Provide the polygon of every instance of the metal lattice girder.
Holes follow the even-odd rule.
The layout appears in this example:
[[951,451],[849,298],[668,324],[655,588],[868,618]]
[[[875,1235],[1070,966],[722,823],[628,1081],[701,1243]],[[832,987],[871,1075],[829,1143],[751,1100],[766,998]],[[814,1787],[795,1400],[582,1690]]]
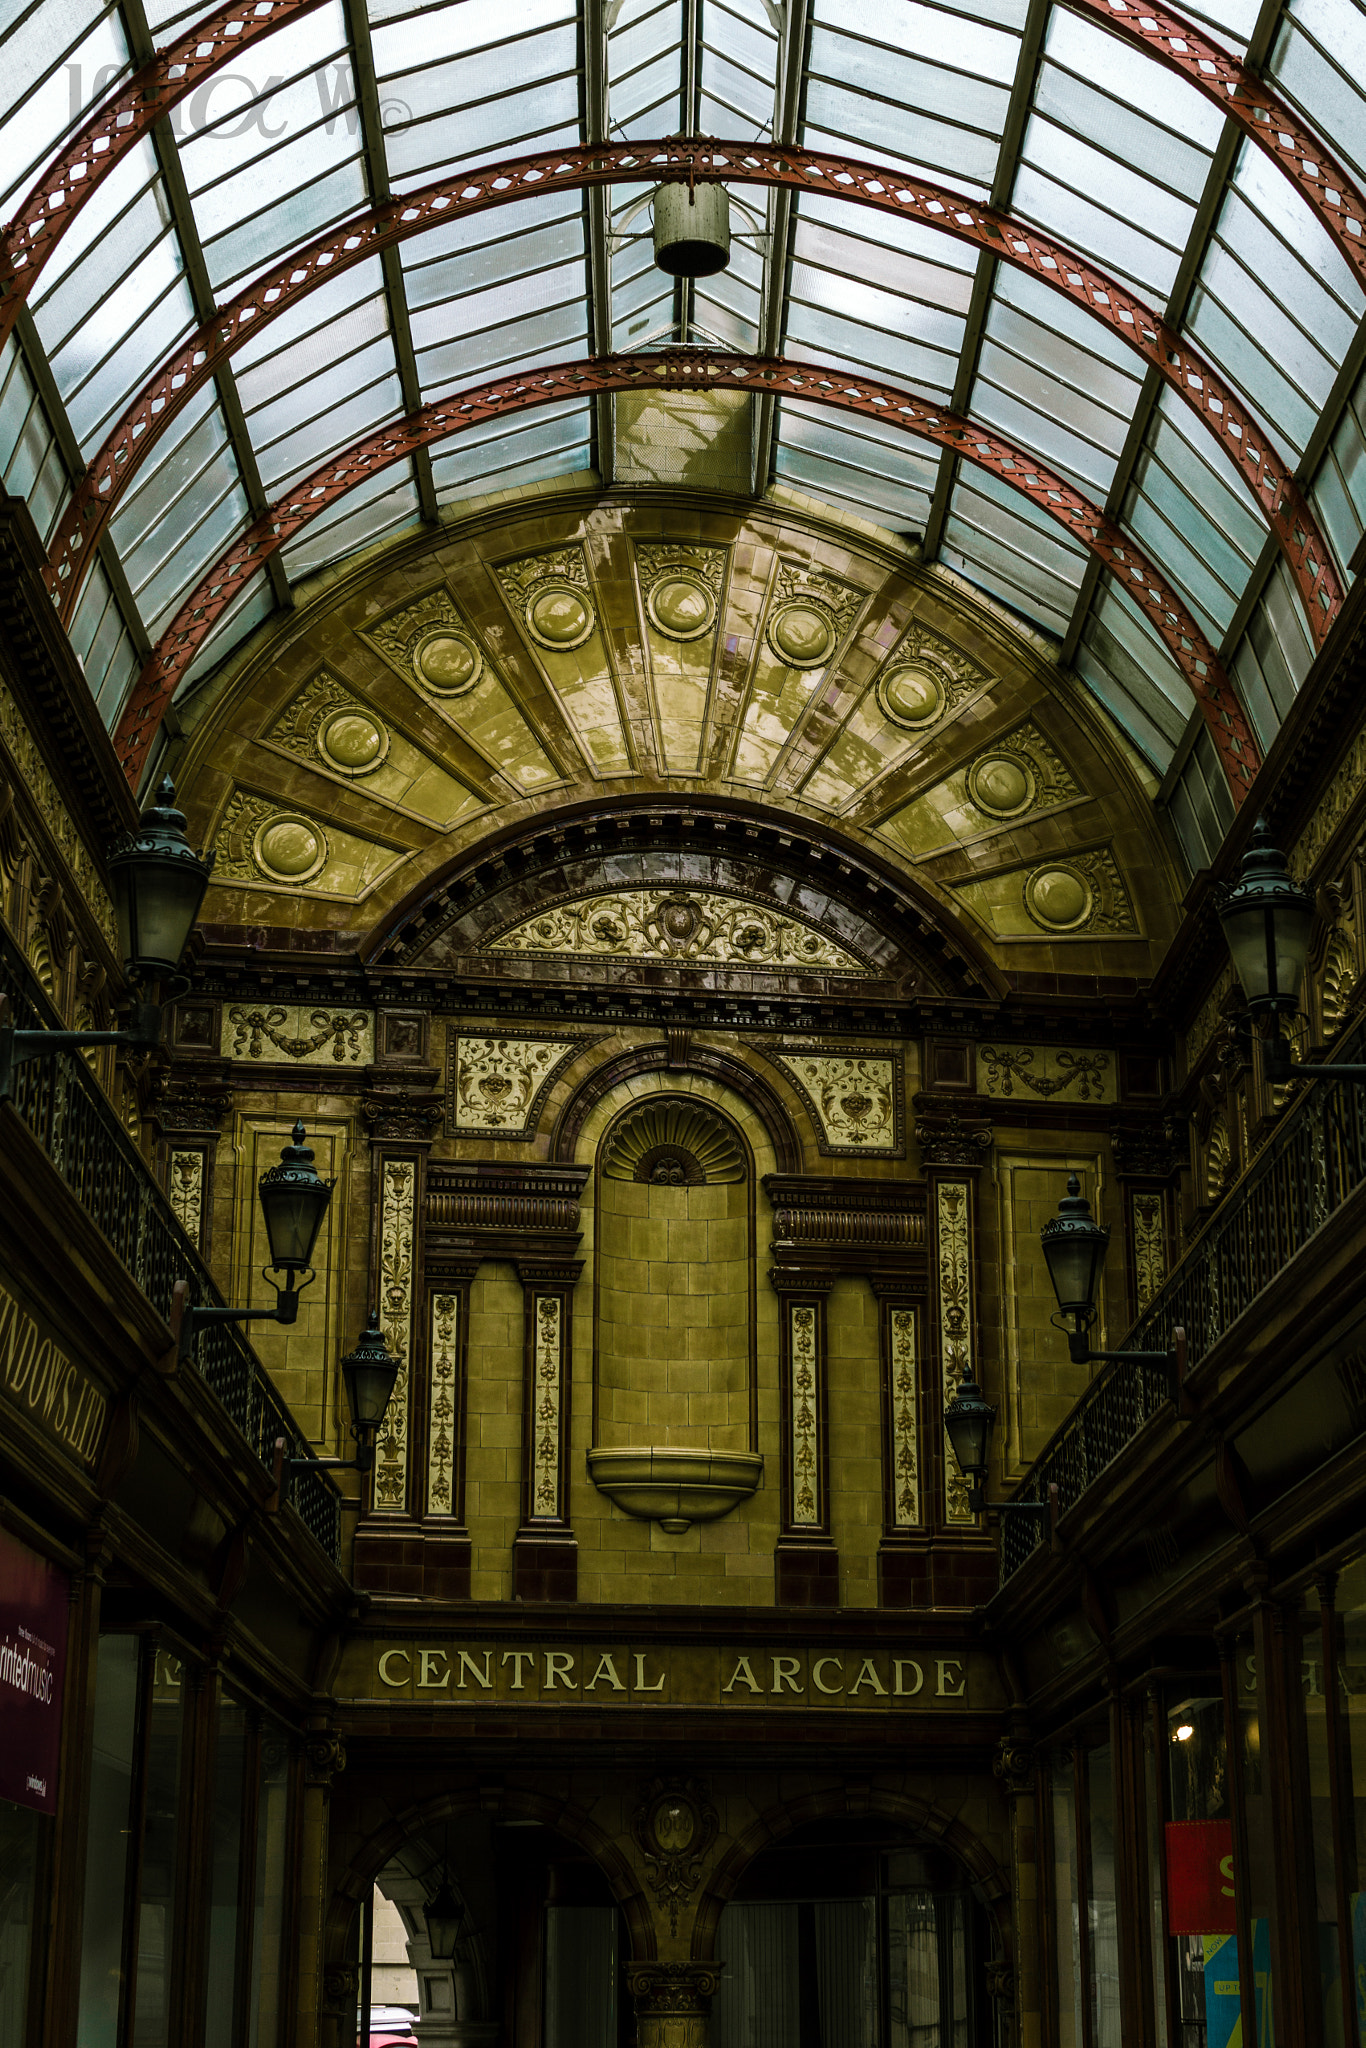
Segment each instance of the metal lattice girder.
[[250,0],[221,8],[140,69],[116,96],[99,109],[44,171],[0,237],[0,344],[8,336],[19,305],[28,299],[63,233],[124,154],[207,75],[265,34],[321,5],[323,0]]
[[306,478],[241,535],[206,575],[160,640],[120,716],[114,739],[127,778],[136,789],[150,743],[182,677],[223,611],[275,550],[287,544],[313,517],[375,473],[422,445],[542,405],[621,389],[727,389],[817,403],[878,420],[935,442],[993,473],[1056,519],[1082,546],[1095,553],[1160,635],[1203,711],[1236,803],[1241,803],[1261,761],[1254,735],[1217,655],[1180,599],[1126,533],[1089,499],[999,435],[903,389],[814,365],[680,348],[658,354],[608,356],[496,379],[454,394],[369,435]]
[[1069,4],[1147,51],[1199,89],[1230,119],[1237,122],[1289,179],[1309,206],[1366,289],[1366,201],[1351,175],[1274,89],[1173,9],[1136,4],[1136,0],[1069,0]]
[[1002,213],[896,171],[801,149],[668,140],[535,155],[467,172],[383,205],[318,239],[257,281],[184,343],[139,393],[92,463],[52,539],[48,580],[65,622],[72,618],[92,546],[160,431],[233,350],[306,292],[355,263],[438,224],[551,189],[682,176],[827,193],[946,232],[1015,264],[1080,304],[1133,347],[1193,409],[1238,468],[1278,540],[1298,587],[1316,641],[1321,644],[1344,596],[1329,550],[1301,489],[1242,400],[1205,359],[1132,292],[1049,237]]

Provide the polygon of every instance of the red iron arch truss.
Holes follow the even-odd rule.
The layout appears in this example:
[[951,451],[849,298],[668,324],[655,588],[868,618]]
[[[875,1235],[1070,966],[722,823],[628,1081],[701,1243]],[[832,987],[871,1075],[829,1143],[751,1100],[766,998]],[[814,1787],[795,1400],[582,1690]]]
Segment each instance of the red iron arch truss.
[[117,94],[102,104],[44,170],[0,236],[0,344],[8,336],[21,305],[30,297],[60,238],[103,181],[144,134],[209,75],[265,34],[323,4],[320,0],[239,0],[214,12],[134,74]]
[[272,553],[292,540],[313,517],[369,477],[424,444],[542,405],[631,389],[728,389],[807,401],[862,415],[930,440],[995,474],[1047,512],[1096,556],[1146,616],[1187,680],[1212,735],[1236,804],[1241,803],[1261,761],[1257,745],[1238,698],[1214,651],[1180,599],[1130,538],[1089,499],[1001,436],[906,390],[821,367],[692,349],[573,362],[472,386],[373,433],[313,473],[254,522],[219,559],[178,613],[141,674],[116,728],[115,741],[126,776],[137,787],[151,740],[184,674],[221,614]]
[[48,582],[65,624],[72,618],[95,543],[159,434],[233,350],[309,291],[381,249],[451,220],[558,188],[653,180],[686,174],[706,181],[786,187],[829,194],[945,232],[1014,264],[1079,304],[1128,343],[1195,412],[1242,474],[1292,570],[1316,642],[1321,644],[1344,596],[1330,553],[1301,489],[1242,400],[1206,360],[1130,290],[1049,237],[995,210],[896,171],[807,150],[671,140],[530,155],[445,179],[357,218],[301,249],[219,311],[161,366],[130,405],[79,483],[50,546]]
[[[137,73],[95,113],[42,172],[0,239],[0,342],[8,335],[19,305],[29,296],[58,239],[90,196],[141,135],[207,76],[260,36],[321,4],[323,0],[250,0],[248,5],[230,5],[207,17]],[[1135,0],[1069,0],[1071,4],[1180,73],[1240,125],[1296,186],[1366,287],[1366,201],[1350,175],[1275,90],[1173,9],[1138,5]]]

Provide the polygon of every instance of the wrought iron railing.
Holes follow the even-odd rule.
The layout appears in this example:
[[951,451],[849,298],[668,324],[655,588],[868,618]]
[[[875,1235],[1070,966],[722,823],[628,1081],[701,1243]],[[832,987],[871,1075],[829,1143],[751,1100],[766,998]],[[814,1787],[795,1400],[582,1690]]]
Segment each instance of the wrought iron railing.
[[[1319,1081],[1299,1094],[1264,1149],[1177,1265],[1172,1276],[1117,1348],[1160,1351],[1170,1348],[1178,1326],[1187,1333],[1188,1368],[1198,1364],[1332,1215],[1366,1180],[1366,1087]],[[1058,1484],[1060,1512],[1071,1508],[1168,1402],[1168,1380],[1161,1369],[1120,1360],[1103,1369],[1031,1467],[1014,1498],[1047,1504],[1050,1483]],[[1044,1517],[1009,1514],[1002,1518],[1001,1581],[1006,1582],[1044,1540]],[[1347,1061],[1366,1058],[1365,1017],[1346,1034],[1337,1052]]]
[[[82,1056],[67,1052],[14,1067],[10,1099],[96,1227],[156,1309],[169,1319],[175,1282],[186,1280],[190,1305],[224,1305],[219,1290]],[[312,1457],[309,1445],[240,1331],[227,1324],[201,1330],[193,1363],[262,1462],[270,1466],[276,1440],[283,1437],[287,1457]],[[331,1560],[339,1562],[341,1515],[339,1493],[322,1467],[295,1471],[289,1497],[306,1528]],[[0,990],[8,999],[18,1028],[54,1027],[61,1022],[9,941],[0,939]]]

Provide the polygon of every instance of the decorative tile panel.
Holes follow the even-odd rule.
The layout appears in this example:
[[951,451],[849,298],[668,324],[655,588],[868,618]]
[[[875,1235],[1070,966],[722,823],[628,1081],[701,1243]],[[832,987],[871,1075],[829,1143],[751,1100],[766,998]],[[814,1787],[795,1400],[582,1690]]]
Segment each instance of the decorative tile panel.
[[836,1156],[902,1156],[904,1152],[903,1091],[900,1061],[895,1055],[874,1055],[859,1051],[830,1053],[814,1050],[772,1052],[768,1055],[787,1075],[802,1096],[821,1134],[821,1152]]
[[480,641],[455,604],[444,584],[359,630],[359,635],[405,682],[416,687],[488,762],[497,767],[519,790],[538,789],[556,781],[559,773],[484,653]]
[[867,975],[870,969],[816,927],[738,898],[717,893],[636,889],[571,899],[522,922],[489,943],[490,950],[526,954],[692,960]]
[[1058,939],[1139,936],[1139,925],[1126,884],[1108,847],[1068,853],[1063,857],[951,885],[957,897],[997,939]]
[[373,1058],[374,1012],[366,1010],[331,1010],[313,1005],[273,1005],[225,1004],[221,1019],[219,1052],[225,1057],[244,1062],[281,1061],[307,1066],[365,1067]]
[[919,1445],[918,1371],[915,1311],[908,1307],[892,1307],[888,1313],[890,1409],[891,1417],[891,1497],[893,1526],[901,1530],[921,1523],[918,1451]]
[[416,1163],[407,1158],[386,1158],[382,1165],[380,1204],[380,1313],[387,1349],[399,1359],[399,1373],[386,1413],[378,1446],[374,1487],[375,1511],[401,1513],[407,1506],[407,1462],[415,1243],[414,1226]]
[[562,1386],[563,1374],[563,1303],[559,1295],[537,1293],[533,1298],[531,1513],[529,1521],[563,1520],[561,1489]]
[[276,800],[235,789],[218,822],[215,837],[216,860],[211,886],[236,884],[318,894],[356,900],[404,859],[398,849],[362,838],[305,810],[288,807]]
[[189,1149],[172,1149],[169,1156],[167,1194],[177,1219],[195,1246],[201,1246],[205,1168],[205,1153],[201,1148]]
[[992,740],[970,760],[896,810],[877,829],[915,859],[1009,829],[1024,818],[1059,809],[1085,794],[1040,727],[1030,721]]
[[1356,804],[1366,786],[1366,730],[1356,736],[1348,752],[1311,815],[1306,827],[1288,853],[1288,865],[1294,878],[1302,884],[1312,871],[1336,830]]
[[589,762],[598,773],[628,771],[632,764],[615,683],[600,627],[583,548],[574,544],[495,565],[494,574],[509,612],[537,657],[574,727]]
[[460,1297],[454,1293],[435,1293],[431,1296],[426,1508],[428,1515],[454,1515],[454,1504],[459,1342]]
[[801,792],[816,803],[840,809],[862,797],[868,786],[911,754],[923,736],[992,686],[991,675],[945,638],[919,622],[912,622],[885,660],[878,675],[854,708]]
[[[946,1407],[963,1379],[974,1375],[973,1344],[974,1312],[972,1276],[972,1190],[969,1182],[942,1178],[935,1185],[937,1286],[942,1368],[942,1401]],[[972,1523],[974,1519],[967,1502],[967,1486],[946,1435],[946,1519],[951,1523]]]
[[529,1139],[535,1136],[540,1110],[554,1075],[588,1038],[534,1038],[507,1034],[494,1037],[450,1033],[447,1128],[454,1133],[495,1133],[502,1138]]
[[267,743],[325,775],[359,785],[368,799],[403,812],[444,830],[484,807],[485,797],[386,723],[376,710],[324,668],[295,697],[267,733]]
[[789,1420],[789,1463],[791,1486],[791,1519],[794,1527],[821,1527],[822,1520],[819,1430],[819,1359],[817,1309],[808,1303],[788,1303],[791,1368],[791,1394]]
[[1162,1287],[1167,1276],[1167,1246],[1163,1197],[1158,1191],[1135,1191],[1130,1195],[1134,1265],[1135,1296],[1138,1313],[1143,1314]]
[[983,1044],[977,1051],[978,1092],[989,1099],[1029,1101],[1031,1097],[1047,1101],[1060,1096],[1070,1102],[1107,1104],[1115,1102],[1117,1086],[1114,1055],[1107,1051],[1010,1044]]

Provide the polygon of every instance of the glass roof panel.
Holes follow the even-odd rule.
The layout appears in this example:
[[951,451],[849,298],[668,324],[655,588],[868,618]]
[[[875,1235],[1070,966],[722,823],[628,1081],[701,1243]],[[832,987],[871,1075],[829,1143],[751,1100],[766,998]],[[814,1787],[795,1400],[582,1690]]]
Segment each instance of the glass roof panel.
[[1231,486],[1187,439],[1185,419],[1180,417],[1174,401],[1164,394],[1135,469],[1135,482],[1125,507],[1125,522],[1159,563],[1216,646],[1220,643],[1261,548],[1266,531],[1240,486]]
[[608,38],[610,134],[619,139],[646,139],[684,131],[681,52],[683,29],[683,0],[624,0]]
[[846,424],[827,409],[785,399],[781,407],[781,434],[777,454],[778,476],[784,481],[902,533],[924,532],[938,465],[938,450],[919,438],[876,426],[876,422]]
[[128,48],[117,8],[90,5],[88,0],[42,0],[39,5],[23,9],[7,4],[0,11],[0,184],[0,220],[7,220],[43,165],[132,70]]
[[771,132],[780,41],[759,0],[709,0],[702,14],[703,36],[699,129],[703,133],[760,137]]
[[1188,322],[1189,329],[1277,435],[1281,446],[1301,452],[1307,442],[1366,306],[1349,269],[1303,201],[1257,147],[1245,143],[1201,271]]
[[1018,492],[979,467],[964,465],[952,490],[942,555],[948,564],[1047,632],[1064,635],[1088,558],[1055,521]]
[[1359,83],[1366,77],[1366,11],[1353,0],[1292,0],[1283,12],[1267,73],[1281,91],[1302,109],[1317,130],[1358,175],[1366,175],[1366,102]]
[[1156,770],[1165,771],[1192,715],[1189,689],[1166,649],[1128,594],[1107,575],[1102,578],[1077,650],[1076,668],[1089,688],[1110,711]]
[[294,542],[281,551],[282,562],[291,580],[311,574],[330,563],[377,542],[418,518],[418,499],[410,461],[402,461],[377,472],[313,519]]
[[462,434],[433,450],[433,473],[439,502],[446,504],[540,479],[569,474],[589,468],[593,413],[587,402],[573,401],[566,404],[541,408],[517,420],[495,421]]

